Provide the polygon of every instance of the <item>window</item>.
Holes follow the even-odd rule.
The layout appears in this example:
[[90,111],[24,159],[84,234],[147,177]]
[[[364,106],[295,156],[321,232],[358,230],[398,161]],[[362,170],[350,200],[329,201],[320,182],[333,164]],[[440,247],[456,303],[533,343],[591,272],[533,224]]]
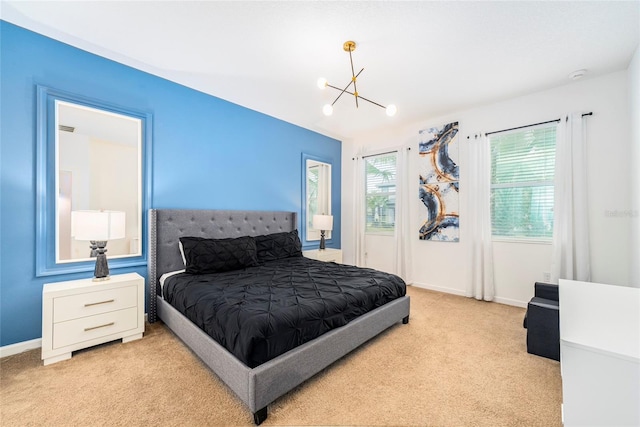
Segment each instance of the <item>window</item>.
[[374,233],[390,233],[394,231],[395,223],[396,179],[396,163],[397,153],[393,152],[372,156],[364,157],[365,173],[365,192],[366,214],[365,232]]
[[496,134],[490,137],[491,157],[491,202],[492,233],[493,237],[520,239],[550,241],[553,233],[554,176],[556,136],[556,124],[521,129],[513,132]]

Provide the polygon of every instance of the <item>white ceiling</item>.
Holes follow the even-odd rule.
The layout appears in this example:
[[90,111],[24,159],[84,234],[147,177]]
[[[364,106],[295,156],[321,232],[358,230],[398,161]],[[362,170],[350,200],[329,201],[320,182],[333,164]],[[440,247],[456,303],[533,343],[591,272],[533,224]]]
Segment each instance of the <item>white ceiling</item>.
[[[557,1],[465,2],[447,1],[415,2],[393,1],[378,2],[136,1],[25,1],[1,0],[0,18],[69,44],[340,140],[383,127],[428,119],[446,113],[569,83],[568,74],[579,69],[588,69],[586,79],[626,68],[639,41],[640,1]],[[381,108],[362,102],[357,110],[352,96],[345,96],[336,103],[333,116],[324,117],[321,106],[334,100],[338,93],[332,89],[318,90],[316,80],[324,76],[334,86],[345,86],[350,78],[349,56],[341,47],[349,39],[358,43],[353,56],[355,69],[366,68],[357,80],[359,94],[383,105],[394,103],[399,108],[396,116],[390,119]]]

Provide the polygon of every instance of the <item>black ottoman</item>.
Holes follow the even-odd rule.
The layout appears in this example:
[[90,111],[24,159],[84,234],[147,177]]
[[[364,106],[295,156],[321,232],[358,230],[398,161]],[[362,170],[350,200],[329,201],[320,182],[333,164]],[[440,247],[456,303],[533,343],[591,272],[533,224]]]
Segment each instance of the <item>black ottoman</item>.
[[529,301],[526,315],[524,325],[527,329],[527,352],[533,354],[559,361],[560,357],[559,310],[558,290],[557,286],[543,283],[535,283],[535,296]]

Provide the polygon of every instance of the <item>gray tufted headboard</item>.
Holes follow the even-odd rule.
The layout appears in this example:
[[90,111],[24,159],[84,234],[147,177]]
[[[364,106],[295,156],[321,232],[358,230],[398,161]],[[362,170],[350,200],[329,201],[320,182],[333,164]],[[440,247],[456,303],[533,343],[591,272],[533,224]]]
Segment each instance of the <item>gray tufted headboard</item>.
[[184,268],[178,244],[179,237],[190,236],[213,238],[229,238],[249,235],[253,236],[293,230],[297,228],[297,216],[295,212],[267,211],[213,210],[150,209],[149,214],[149,257],[148,268],[149,290],[149,305],[148,320],[153,323],[156,319],[156,296],[158,280],[162,274]]

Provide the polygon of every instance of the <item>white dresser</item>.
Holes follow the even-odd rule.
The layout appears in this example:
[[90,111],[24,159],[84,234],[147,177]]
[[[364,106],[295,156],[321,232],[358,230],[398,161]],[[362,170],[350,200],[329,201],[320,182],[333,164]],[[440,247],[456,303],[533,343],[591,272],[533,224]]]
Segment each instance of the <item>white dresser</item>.
[[95,282],[90,279],[85,279],[47,284],[43,286],[42,349],[42,358],[46,365],[71,358],[73,351],[118,339],[124,342],[142,338],[144,331],[144,279],[136,273],[111,276],[107,281]]
[[308,258],[315,259],[321,261],[329,262],[342,263],[342,250],[340,249],[328,248],[320,251],[319,249],[313,250],[303,251],[303,255]]
[[640,426],[640,288],[628,287],[560,279],[559,284],[559,293],[561,368],[563,396],[563,422],[565,427],[582,426]]

